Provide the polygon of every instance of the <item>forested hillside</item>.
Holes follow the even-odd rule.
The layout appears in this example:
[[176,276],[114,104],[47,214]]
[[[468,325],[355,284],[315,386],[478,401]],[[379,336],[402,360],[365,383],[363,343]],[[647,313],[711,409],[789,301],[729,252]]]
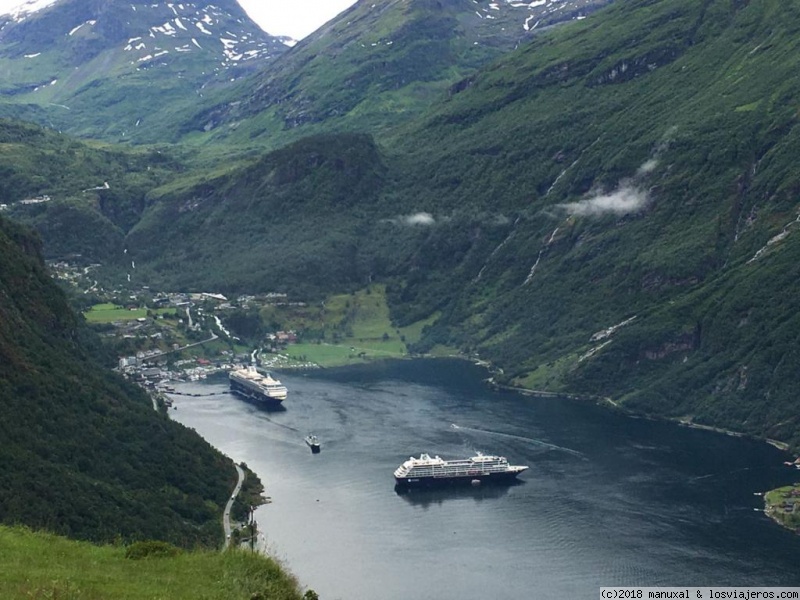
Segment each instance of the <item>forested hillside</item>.
[[[242,148],[218,147],[221,158],[173,177],[180,167],[167,161],[150,187],[122,225],[102,206],[93,213],[118,225],[127,260],[137,263],[132,282],[161,288],[242,292],[290,291],[311,298],[385,282],[396,325],[430,320],[416,351],[425,352],[440,343],[492,361],[502,383],[603,397],[638,411],[716,425],[800,443],[792,373],[800,367],[794,326],[798,243],[797,107],[800,15],[778,0],[629,0],[614,4],[581,21],[550,29],[469,77],[454,83],[416,119],[350,120],[353,131],[320,134],[280,146],[287,139],[265,124],[274,117],[338,129],[338,116],[313,107],[339,106],[354,117],[359,110],[320,65],[322,94],[287,96],[274,105],[268,92],[284,88],[268,76],[258,93],[237,106],[236,141],[271,135],[272,152],[236,164],[227,157]],[[49,237],[60,214],[51,213],[36,226]],[[358,94],[390,93],[373,80]],[[377,33],[381,21],[359,13]],[[152,177],[150,162],[141,176]]]
[[67,136],[33,125],[0,118],[0,203],[7,205],[9,217],[35,227],[41,234],[47,256],[56,257],[78,253],[91,261],[106,261],[122,254],[125,234],[139,221],[146,206],[146,195],[155,187],[173,178],[185,169],[184,164],[173,156],[173,151],[150,148],[129,150],[119,147],[81,142]]
[[[239,246],[237,270],[244,273],[248,264],[267,288],[337,289],[377,279],[387,280],[396,320],[401,325],[439,314],[417,351],[441,342],[485,356],[503,369],[502,381],[542,389],[608,396],[632,408],[797,441],[796,406],[788,373],[796,367],[792,304],[797,182],[794,166],[797,141],[797,15],[784,4],[771,0],[755,2],[630,1],[613,5],[590,19],[551,31],[460,84],[426,116],[379,136],[367,164],[379,160],[387,171],[366,189],[353,185],[343,211],[330,214],[308,184],[324,173],[352,178],[353,170],[329,171],[332,156],[295,144],[275,156],[296,155],[302,177],[279,180],[285,188],[277,194],[270,158],[260,168],[228,174],[224,197],[228,206],[269,206],[278,198],[292,198],[300,213],[287,206],[266,212],[275,223],[257,218],[266,236],[280,230],[291,269],[281,268],[249,241]],[[177,209],[170,239],[213,239],[217,221],[206,217],[210,192],[198,188],[160,199]],[[158,254],[157,219],[143,221],[135,233],[144,264]],[[178,263],[202,265],[200,273],[222,273],[223,253],[198,252],[183,255]],[[321,248],[325,248],[326,271],[312,268]],[[316,215],[329,215],[327,232],[313,225]],[[226,212],[227,218],[248,221],[249,210]],[[236,250],[237,236],[228,231],[222,238]],[[344,138],[336,143],[345,156],[350,146]],[[251,185],[255,171],[264,176],[263,184]],[[315,232],[313,244],[302,242],[309,229]]]
[[[373,226],[367,218],[382,189],[387,170],[376,146],[370,136],[341,134],[309,137],[267,155],[250,166],[226,171],[190,187],[174,190],[168,186],[151,196],[152,206],[126,239],[130,254],[140,266],[135,275],[137,279],[180,289],[218,289],[228,292],[251,290],[290,290],[296,293],[318,295],[332,290],[353,289],[362,284],[367,267],[359,263],[358,251],[361,236]],[[170,239],[168,251],[162,244]],[[186,265],[203,266],[187,270]]]
[[160,539],[186,546],[215,545],[221,541],[221,510],[237,477],[231,462],[194,433],[155,411],[147,394],[100,364],[101,347],[90,337],[43,265],[39,240],[28,231],[0,217],[0,449],[0,523],[24,524],[77,538],[98,541]]
[[391,149],[406,162],[398,187],[410,203],[407,211],[428,211],[438,220],[427,243],[407,262],[406,276],[394,286],[396,315],[403,322],[441,309],[444,316],[429,333],[428,343],[445,340],[479,352],[503,368],[502,380],[540,389],[577,391],[609,397],[638,410],[714,424],[798,442],[798,406],[791,374],[798,369],[796,314],[798,181],[798,16],[786,3],[765,0],[750,2],[707,1],[629,2],[617,4],[590,20],[551,32],[473,79],[421,123],[410,126],[396,138]]

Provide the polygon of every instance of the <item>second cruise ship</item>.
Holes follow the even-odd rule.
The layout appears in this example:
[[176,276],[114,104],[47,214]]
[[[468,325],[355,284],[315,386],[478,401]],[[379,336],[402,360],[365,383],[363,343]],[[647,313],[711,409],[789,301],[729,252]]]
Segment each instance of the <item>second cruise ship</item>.
[[232,370],[229,374],[230,387],[232,392],[246,398],[263,402],[280,403],[287,398],[287,388],[281,382],[270,375],[262,373],[253,365]]
[[507,482],[512,480],[530,467],[519,465],[510,465],[505,457],[484,455],[480,453],[470,458],[454,460],[444,460],[438,456],[432,457],[427,454],[423,454],[418,458],[411,457],[395,470],[394,475],[397,486],[404,487],[429,486],[441,484],[495,482]]

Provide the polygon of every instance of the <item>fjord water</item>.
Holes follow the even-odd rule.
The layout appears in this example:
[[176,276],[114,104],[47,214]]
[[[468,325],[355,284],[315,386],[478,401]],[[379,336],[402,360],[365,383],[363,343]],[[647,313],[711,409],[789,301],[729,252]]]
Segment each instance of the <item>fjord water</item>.
[[[800,479],[800,473],[781,464],[788,456],[765,443],[641,419],[634,419],[585,403],[561,399],[540,399],[489,389],[484,383],[485,372],[464,361],[403,361],[336,370],[278,374],[290,391],[284,411],[270,412],[228,394],[226,378],[177,385],[177,392],[216,395],[177,396],[173,418],[193,428],[219,449],[259,474],[272,501],[255,513],[268,551],[282,560],[304,585],[317,591],[323,600],[418,599],[449,600],[598,598],[600,586],[800,586],[800,538],[774,524],[759,511],[764,502],[756,493]],[[392,472],[405,458],[424,452],[457,459],[477,451],[505,455],[511,463],[530,465],[518,485],[395,493]],[[319,436],[323,452],[313,455],[302,439],[310,432]]]

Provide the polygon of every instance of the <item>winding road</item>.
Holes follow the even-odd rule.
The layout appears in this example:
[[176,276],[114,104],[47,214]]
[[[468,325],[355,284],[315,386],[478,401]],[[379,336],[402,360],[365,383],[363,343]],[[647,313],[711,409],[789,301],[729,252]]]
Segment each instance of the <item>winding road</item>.
[[243,484],[245,475],[240,465],[234,464],[237,471],[238,480],[230,498],[227,503],[223,513],[223,525],[225,537],[223,547],[223,551],[229,547],[232,532],[230,520],[230,514],[235,498],[239,493]]

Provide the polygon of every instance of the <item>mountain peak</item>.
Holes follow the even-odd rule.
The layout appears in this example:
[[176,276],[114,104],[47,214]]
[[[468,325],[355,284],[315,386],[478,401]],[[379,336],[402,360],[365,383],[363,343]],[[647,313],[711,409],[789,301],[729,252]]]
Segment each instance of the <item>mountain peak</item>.
[[12,8],[8,13],[4,13],[4,16],[9,16],[15,22],[20,22],[29,16],[57,2],[59,0],[28,0]]
[[[134,0],[29,0],[0,21],[0,57],[4,62],[4,76],[0,92],[24,105],[31,115],[27,117],[60,129],[93,136],[112,136],[122,141],[142,136],[154,118],[153,101],[165,107],[194,103],[213,87],[224,86],[254,71],[288,50],[288,38],[271,36],[254,23],[235,0],[216,0],[212,2],[166,2]],[[97,124],[97,107],[107,110],[111,107],[119,111],[108,122]]]
[[279,53],[284,45],[285,38],[269,36],[250,19],[235,0],[196,3],[148,2],[126,0],[113,2],[94,0],[29,0],[6,15],[11,18],[0,28],[0,42],[4,46],[2,54],[15,57],[46,52],[48,45],[69,44],[79,31],[86,45],[91,45],[95,50],[104,49],[115,44],[127,47],[131,40],[140,38],[148,41],[125,50],[137,61],[160,51],[159,56],[196,51],[209,44],[221,52],[223,63],[236,63]]

